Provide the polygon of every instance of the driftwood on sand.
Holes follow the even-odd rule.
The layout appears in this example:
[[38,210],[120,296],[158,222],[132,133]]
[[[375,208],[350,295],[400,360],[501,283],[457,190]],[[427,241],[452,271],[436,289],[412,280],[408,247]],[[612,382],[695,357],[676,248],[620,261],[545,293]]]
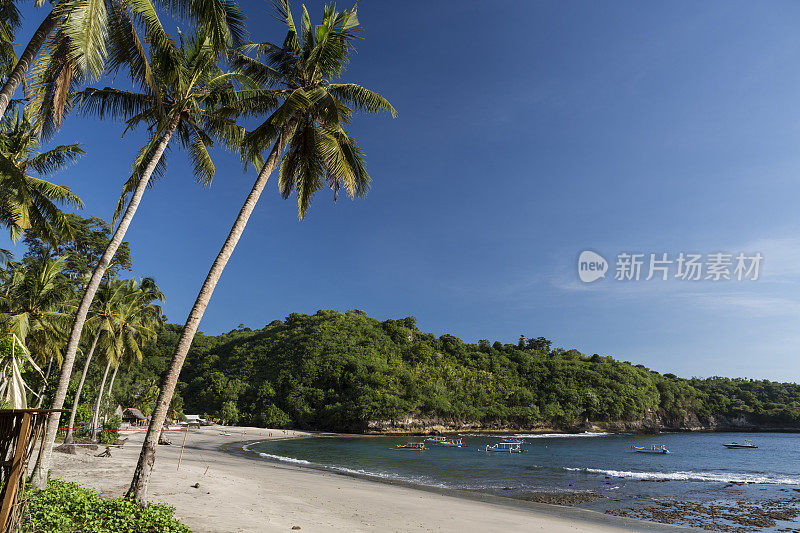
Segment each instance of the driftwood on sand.
[[96,457],[110,457],[112,456],[110,446],[106,446],[106,447],[105,451],[101,452],[102,453],[96,455]]

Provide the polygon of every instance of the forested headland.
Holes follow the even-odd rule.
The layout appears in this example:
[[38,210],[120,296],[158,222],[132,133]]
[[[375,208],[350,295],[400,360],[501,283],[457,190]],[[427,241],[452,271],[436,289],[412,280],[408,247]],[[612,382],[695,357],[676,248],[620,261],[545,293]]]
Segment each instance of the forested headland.
[[[216,336],[196,336],[172,405],[179,411],[202,414],[223,423],[358,432],[422,431],[472,428],[489,430],[549,428],[567,430],[597,428],[640,431],[711,429],[800,429],[800,384],[721,377],[684,379],[606,356],[553,347],[546,338],[522,338],[515,344],[485,341],[469,344],[454,336],[421,332],[414,317],[380,321],[356,309],[344,313],[322,310],[313,315],[293,313],[284,319],[273,321],[260,330],[241,328]],[[144,348],[143,364],[133,366],[119,378],[119,401],[147,409],[147,392],[165,368],[178,337],[180,326],[166,323],[154,343]]]

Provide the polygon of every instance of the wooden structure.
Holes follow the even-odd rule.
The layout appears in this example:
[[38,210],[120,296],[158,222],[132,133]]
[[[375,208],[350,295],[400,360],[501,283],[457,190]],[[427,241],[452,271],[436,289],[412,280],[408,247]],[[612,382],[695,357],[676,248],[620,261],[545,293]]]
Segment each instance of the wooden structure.
[[[0,409],[0,483],[3,487],[0,491],[0,532],[5,533],[16,531],[24,512],[24,505],[20,505],[24,491],[29,463],[37,444],[43,439],[46,430],[47,414],[54,412],[68,412],[68,410],[34,409]],[[39,455],[41,455],[41,446],[39,446]]]
[[146,418],[140,410],[135,408],[125,408],[121,418],[122,422],[126,422],[133,426],[137,426],[142,422],[146,420]]

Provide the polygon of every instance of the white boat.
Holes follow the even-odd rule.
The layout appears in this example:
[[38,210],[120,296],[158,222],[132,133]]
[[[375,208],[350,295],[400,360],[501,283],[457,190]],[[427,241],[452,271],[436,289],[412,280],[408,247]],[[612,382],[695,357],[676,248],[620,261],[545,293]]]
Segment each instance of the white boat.
[[493,445],[486,445],[483,449],[478,449],[487,452],[494,452],[517,453],[521,453],[522,451],[521,444],[517,443],[512,443],[500,442]]
[[651,447],[640,447],[631,445],[631,449],[637,453],[658,454],[668,454],[670,453],[664,445],[654,445]]
[[724,443],[723,446],[730,449],[756,449],[759,447],[753,444],[749,441],[745,441],[744,443],[739,443],[735,442],[729,443]]

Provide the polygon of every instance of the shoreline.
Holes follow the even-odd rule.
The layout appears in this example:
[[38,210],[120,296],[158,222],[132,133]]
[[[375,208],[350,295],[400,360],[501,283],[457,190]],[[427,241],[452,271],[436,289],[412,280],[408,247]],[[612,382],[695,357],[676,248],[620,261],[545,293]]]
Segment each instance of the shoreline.
[[656,431],[631,429],[621,430],[609,428],[593,427],[591,428],[567,429],[546,428],[528,429],[445,429],[382,431],[373,431],[361,433],[325,433],[330,435],[354,437],[359,436],[433,436],[438,435],[447,436],[470,435],[480,436],[521,435],[546,435],[550,434],[567,435],[576,435],[584,433],[599,433],[611,435],[643,435],[715,433],[800,433],[800,428],[782,427],[775,428],[771,427],[746,428],[740,427],[722,427],[712,428],[708,427],[696,428],[663,428]]
[[[680,531],[703,531],[696,529],[655,522],[627,518],[571,506],[536,502],[482,492],[420,484],[398,479],[382,478],[378,476],[340,470],[313,463],[301,464],[270,457],[259,456],[259,452],[244,449],[244,447],[268,441],[260,440],[244,442],[220,444],[220,451],[233,455],[237,455],[252,461],[261,461],[298,469],[329,473],[372,483],[394,486],[477,502],[530,511],[534,513],[547,515],[562,519],[574,520],[602,526],[616,526],[624,530],[673,532]],[[289,437],[291,439],[316,438],[326,438],[316,435]],[[329,433],[325,436],[333,437],[353,435]],[[355,435],[367,437],[393,435]]]
[[[321,434],[254,428],[210,426],[188,431],[180,469],[177,465],[182,441],[176,438],[171,446],[159,446],[149,492],[149,500],[167,503],[176,508],[175,516],[197,532],[210,533],[264,531],[287,531],[298,525],[303,531],[450,531],[465,533],[518,529],[554,532],[691,531],[691,529],[608,515],[582,509],[518,500],[479,493],[466,493],[359,477],[283,462],[267,460],[240,448],[248,443],[289,438],[335,436],[329,433]],[[104,497],[120,497],[127,488],[137,461],[143,433],[122,431],[120,436],[130,438],[122,448],[112,448],[112,457],[95,457],[104,446],[95,451],[81,449],[74,455],[55,453],[52,475],[91,488]]]

